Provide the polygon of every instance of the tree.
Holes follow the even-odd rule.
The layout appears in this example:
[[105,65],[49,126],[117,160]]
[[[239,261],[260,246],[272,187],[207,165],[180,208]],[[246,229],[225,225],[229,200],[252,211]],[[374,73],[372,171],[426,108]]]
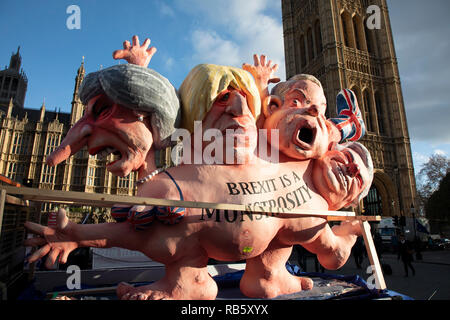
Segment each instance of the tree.
[[450,221],[450,172],[448,172],[441,182],[438,189],[431,195],[426,203],[425,207],[426,215],[429,219],[436,219]]
[[450,171],[450,158],[439,154],[435,154],[430,157],[429,161],[421,166],[421,169],[416,177],[417,187],[417,196],[420,208],[420,210],[424,210],[429,199],[434,192],[438,189],[439,185],[442,180]]

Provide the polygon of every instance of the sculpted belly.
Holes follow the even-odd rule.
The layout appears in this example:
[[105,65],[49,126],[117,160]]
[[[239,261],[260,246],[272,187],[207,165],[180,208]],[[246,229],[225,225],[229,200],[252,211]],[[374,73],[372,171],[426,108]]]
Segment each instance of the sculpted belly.
[[[228,261],[233,261],[245,259],[261,254],[276,235],[286,224],[289,219],[272,217],[270,213],[266,214],[217,209],[192,209],[188,208],[184,219],[177,225],[152,227],[153,231],[148,239],[151,257],[158,261],[174,261],[195,248],[204,250],[209,257],[219,260]],[[327,204],[311,187],[310,180],[306,178],[305,169],[299,170],[297,166],[292,166],[280,171],[267,172],[263,174],[256,172],[250,175],[239,175],[239,171],[232,172],[227,168],[220,176],[218,172],[208,172],[208,179],[201,171],[196,175],[197,181],[186,183],[182,176],[177,176],[176,171],[172,173],[178,183],[183,194],[184,200],[217,203],[242,204],[254,208],[265,208],[276,207],[290,209],[312,209],[327,210]],[[179,200],[178,191],[174,192],[174,185],[172,181],[167,181],[162,186],[153,185],[151,191],[168,189],[172,194],[161,197],[168,199]],[[216,178],[208,184],[206,180],[211,180],[211,176]]]

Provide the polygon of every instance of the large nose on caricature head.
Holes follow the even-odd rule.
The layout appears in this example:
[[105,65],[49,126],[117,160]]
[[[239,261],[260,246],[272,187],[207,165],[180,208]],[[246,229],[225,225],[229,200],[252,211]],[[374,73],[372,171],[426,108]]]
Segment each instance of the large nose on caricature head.
[[315,117],[318,117],[319,113],[319,109],[317,105],[313,104],[309,105],[311,106],[308,106],[306,111],[308,115]]
[[249,111],[247,107],[247,102],[245,96],[240,93],[236,91],[233,91],[230,96],[229,101],[230,102],[226,108],[225,111],[230,114],[234,116],[241,116],[246,114],[250,112]]
[[58,148],[47,157],[46,162],[49,166],[53,166],[58,164],[65,160],[77,152],[83,147],[87,145],[87,141],[92,132],[92,128],[86,116],[84,116],[70,129]]

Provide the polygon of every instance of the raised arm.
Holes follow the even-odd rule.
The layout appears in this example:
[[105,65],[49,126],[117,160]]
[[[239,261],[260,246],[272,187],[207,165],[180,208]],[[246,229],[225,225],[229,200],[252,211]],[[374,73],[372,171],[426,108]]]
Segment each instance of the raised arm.
[[280,80],[280,78],[274,77],[274,73],[278,70],[278,64],[272,65],[272,61],[270,60],[266,62],[266,56],[262,54],[259,58],[258,55],[254,54],[254,65],[244,63],[242,67],[245,70],[251,73],[254,78],[260,94],[261,98],[261,102],[263,107],[268,104],[269,95],[270,96],[268,88],[269,83],[278,83]]
[[123,44],[124,49],[120,50],[113,51],[113,58],[117,60],[122,59],[126,60],[128,63],[137,65],[147,67],[151,59],[157,50],[155,47],[149,47],[151,41],[148,37],[141,46],[137,35],[132,36],[132,46],[127,39]]

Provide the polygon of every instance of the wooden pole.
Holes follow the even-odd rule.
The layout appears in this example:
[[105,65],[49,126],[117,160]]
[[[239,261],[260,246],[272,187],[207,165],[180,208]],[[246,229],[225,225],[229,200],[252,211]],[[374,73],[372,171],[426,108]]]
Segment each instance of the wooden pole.
[[354,217],[355,213],[351,211],[335,211],[302,209],[290,210],[279,207],[263,207],[238,204],[210,203],[205,202],[176,200],[119,195],[114,195],[77,192],[71,191],[49,190],[44,190],[24,187],[20,188],[6,186],[2,186],[9,194],[18,194],[23,195],[25,199],[41,202],[49,202],[69,204],[80,204],[104,207],[111,207],[116,204],[157,206],[171,206],[191,208],[198,208],[237,211],[244,211],[258,213],[267,213],[282,218],[288,218],[300,215],[303,216],[311,216],[327,218],[332,216],[336,217],[334,221],[339,221],[346,220],[350,217]]
[[363,236],[369,260],[371,264],[372,268],[372,272],[374,272],[375,279],[376,283],[376,288],[379,290],[383,290],[387,288],[383,275],[382,270],[373,240],[370,230],[370,226],[368,221],[361,221],[361,228],[363,232]]

